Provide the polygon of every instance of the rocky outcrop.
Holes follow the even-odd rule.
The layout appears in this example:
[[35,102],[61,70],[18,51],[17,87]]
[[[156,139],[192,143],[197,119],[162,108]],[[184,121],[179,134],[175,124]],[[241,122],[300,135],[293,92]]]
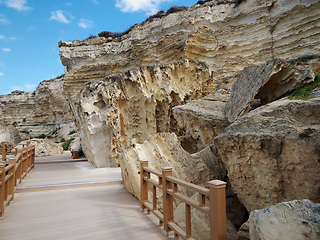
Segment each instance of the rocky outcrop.
[[50,80],[41,82],[35,92],[29,92],[15,91],[10,94],[0,96],[0,117],[1,115],[0,123],[5,126],[14,125],[19,131],[27,133],[33,137],[43,134],[47,134],[66,125],[74,128],[74,118],[70,109],[67,97],[63,90],[63,76]]
[[296,69],[293,65],[282,60],[277,59],[273,59],[264,64],[247,67],[240,73],[238,78],[232,87],[231,95],[226,106],[226,116],[230,122],[234,122],[238,117],[247,113],[252,107],[254,100],[263,105],[278,99],[285,94],[293,90],[313,81],[314,79],[314,75],[311,69],[301,70]]
[[320,113],[319,109],[320,105],[320,98],[316,98],[306,101],[298,101],[282,100],[270,103],[251,111],[228,127],[216,137],[214,141],[219,157],[224,163],[228,171],[228,176],[233,189],[240,201],[244,204],[248,211],[260,209],[285,201],[305,198],[315,202],[320,202],[319,194],[320,182],[320,165],[319,161],[320,157]]
[[[63,147],[59,144],[55,143],[53,140],[47,139],[30,139],[32,140],[28,140],[28,142],[30,144],[35,146],[35,156],[38,157],[50,156],[54,155],[63,154]],[[26,141],[24,141],[20,143],[22,144],[26,144],[27,143]]]
[[[76,116],[77,126],[82,132],[83,148],[89,160],[97,166],[116,166],[120,150],[135,141],[141,143],[147,139],[150,134],[172,131],[180,135],[171,116],[171,108],[188,100],[199,99],[212,92],[224,82],[241,72],[244,67],[264,62],[275,57],[284,58],[295,58],[305,55],[311,55],[317,53],[320,45],[317,40],[320,32],[316,23],[320,21],[319,2],[314,0],[308,1],[272,1],[265,0],[261,1],[242,1],[238,3],[209,1],[203,4],[198,4],[183,11],[173,13],[161,18],[153,17],[141,24],[136,24],[125,34],[121,34],[115,37],[96,37],[81,41],[67,42],[62,40],[59,44],[61,61],[66,67],[63,87],[70,97],[73,112]],[[202,149],[209,138],[196,142],[197,148]],[[186,142],[192,145],[194,136]],[[199,86],[199,76],[202,80]]]
[[66,73],[64,87],[70,95],[75,96],[82,88],[86,82],[99,80],[113,74],[123,73],[128,70],[143,67],[177,62],[186,59],[201,62],[206,62],[213,70],[214,81],[238,74],[244,67],[254,64],[258,64],[274,58],[295,58],[301,56],[319,53],[319,27],[320,15],[319,11],[320,3],[316,0],[303,1],[293,0],[280,0],[276,1],[264,0],[251,0],[237,2],[231,1],[209,1],[204,4],[197,4],[184,11],[175,12],[160,18],[154,17],[142,24],[136,24],[124,35],[117,37],[96,37],[81,41],[75,41],[71,42],[63,41],[59,43],[61,63],[66,67]]
[[276,239],[287,240],[315,240],[320,239],[320,204],[315,204],[308,200],[296,200],[291,202],[284,202],[264,209],[251,212],[249,221],[250,223],[250,240],[272,240]]
[[133,70],[125,73],[112,76],[97,82],[88,84],[84,87],[79,96],[80,101],[73,106],[73,111],[80,126],[81,131],[82,146],[87,157],[94,164],[99,167],[106,166],[117,166],[121,149],[126,147],[134,143],[142,143],[149,138],[150,135],[161,132],[170,132],[176,129],[174,121],[172,117],[172,107],[182,104],[188,99],[198,98],[210,93],[211,89],[215,87],[216,83],[212,79],[211,71],[206,64],[185,60],[174,64],[140,68],[139,70]]
[[12,125],[6,126],[4,126],[0,124],[0,142],[10,142],[16,144],[18,144],[22,140],[18,130]]

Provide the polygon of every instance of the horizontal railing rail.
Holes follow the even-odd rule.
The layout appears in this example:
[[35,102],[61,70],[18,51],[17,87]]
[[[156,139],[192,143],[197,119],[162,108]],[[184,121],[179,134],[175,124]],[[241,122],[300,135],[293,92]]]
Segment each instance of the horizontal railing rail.
[[11,201],[14,199],[14,194],[16,186],[21,183],[22,180],[32,168],[34,166],[35,152],[35,146],[30,146],[17,150],[15,158],[10,158],[6,161],[0,162],[0,218],[4,214],[4,210],[5,206],[9,206]]
[[[142,159],[140,169],[140,210],[144,211],[146,208],[148,213],[153,213],[159,220],[159,225],[163,227],[163,233],[168,237],[169,232],[173,230],[176,239],[183,238],[181,239],[189,240],[193,239],[191,229],[191,206],[205,214],[209,215],[210,219],[210,240],[227,240],[226,221],[226,208],[225,191],[226,183],[219,180],[208,181],[209,189],[172,177],[172,167],[163,167],[161,172],[156,171],[148,167],[148,161]],[[185,204],[185,217],[186,225],[184,230],[177,225],[174,221],[174,208],[173,206],[174,198]],[[198,193],[198,201],[188,197],[179,191],[179,186]],[[162,190],[163,194],[162,204],[163,210],[161,213],[158,209],[157,202],[157,188]],[[149,194],[148,189],[150,184],[152,187],[152,203],[150,203],[148,198]],[[151,178],[151,174],[155,175],[155,180]],[[209,198],[209,204],[206,204],[206,199]]]

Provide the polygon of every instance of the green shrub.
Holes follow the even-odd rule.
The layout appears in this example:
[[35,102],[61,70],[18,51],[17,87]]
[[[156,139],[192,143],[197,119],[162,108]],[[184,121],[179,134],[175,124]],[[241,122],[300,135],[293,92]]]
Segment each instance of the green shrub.
[[65,151],[68,150],[70,143],[76,138],[71,138],[67,140],[62,144],[62,146]]
[[38,136],[33,137],[35,138],[42,139],[44,139],[48,136],[46,134],[42,134]]
[[77,133],[75,132],[77,131],[73,130],[71,131],[70,131],[68,135],[71,135]]
[[312,91],[314,89],[319,86],[320,86],[320,74],[315,72],[315,76],[316,76],[314,81],[298,89],[297,89],[290,93],[288,97],[292,100],[293,99],[307,100],[310,99],[309,95]]

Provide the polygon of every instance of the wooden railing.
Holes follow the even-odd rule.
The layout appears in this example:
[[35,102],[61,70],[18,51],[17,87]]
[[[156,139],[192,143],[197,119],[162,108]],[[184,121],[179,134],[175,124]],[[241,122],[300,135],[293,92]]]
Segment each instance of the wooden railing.
[[[193,239],[191,235],[191,207],[192,207],[210,216],[210,240],[227,240],[226,221],[226,210],[225,191],[226,183],[219,180],[208,181],[209,189],[172,177],[172,167],[163,167],[162,172],[158,172],[148,167],[148,161],[142,159],[141,163],[140,174],[140,210],[143,212],[146,208],[149,214],[151,212],[160,220],[160,225],[163,226],[163,233],[168,237],[169,232],[173,230],[176,239],[183,238],[181,239],[189,240]],[[186,204],[185,205],[186,231],[180,228],[174,221],[174,211],[173,206],[174,198]],[[181,193],[178,192],[178,186],[197,192],[199,201],[194,200]],[[157,188],[162,190],[163,194],[163,212],[159,212],[157,205]],[[148,189],[150,183],[152,186],[152,205],[148,200]],[[158,181],[151,179],[151,174],[155,175]],[[206,206],[206,198],[209,197],[209,206]]]
[[5,161],[6,159],[7,154],[13,150],[15,146],[13,143],[7,142],[2,142],[0,146],[0,151],[2,154],[2,161]]
[[35,152],[35,146],[30,146],[17,150],[15,158],[10,158],[6,161],[0,162],[0,218],[4,213],[4,207],[10,205],[10,202],[13,201],[15,188],[32,168],[34,166]]

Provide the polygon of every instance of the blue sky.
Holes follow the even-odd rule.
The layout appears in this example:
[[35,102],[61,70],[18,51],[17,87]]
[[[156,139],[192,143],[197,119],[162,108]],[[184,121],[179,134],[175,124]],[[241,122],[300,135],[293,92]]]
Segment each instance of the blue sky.
[[166,10],[172,6],[190,6],[195,4],[198,0],[94,0],[4,0],[0,0],[0,95],[8,94],[15,90],[34,91],[41,81],[51,79],[64,73],[64,68],[60,61],[58,43],[61,40],[73,41],[74,40],[82,40],[92,35],[97,36],[99,32],[106,31],[121,32],[127,29],[133,24],[142,22],[150,15],[155,13],[160,10]]

